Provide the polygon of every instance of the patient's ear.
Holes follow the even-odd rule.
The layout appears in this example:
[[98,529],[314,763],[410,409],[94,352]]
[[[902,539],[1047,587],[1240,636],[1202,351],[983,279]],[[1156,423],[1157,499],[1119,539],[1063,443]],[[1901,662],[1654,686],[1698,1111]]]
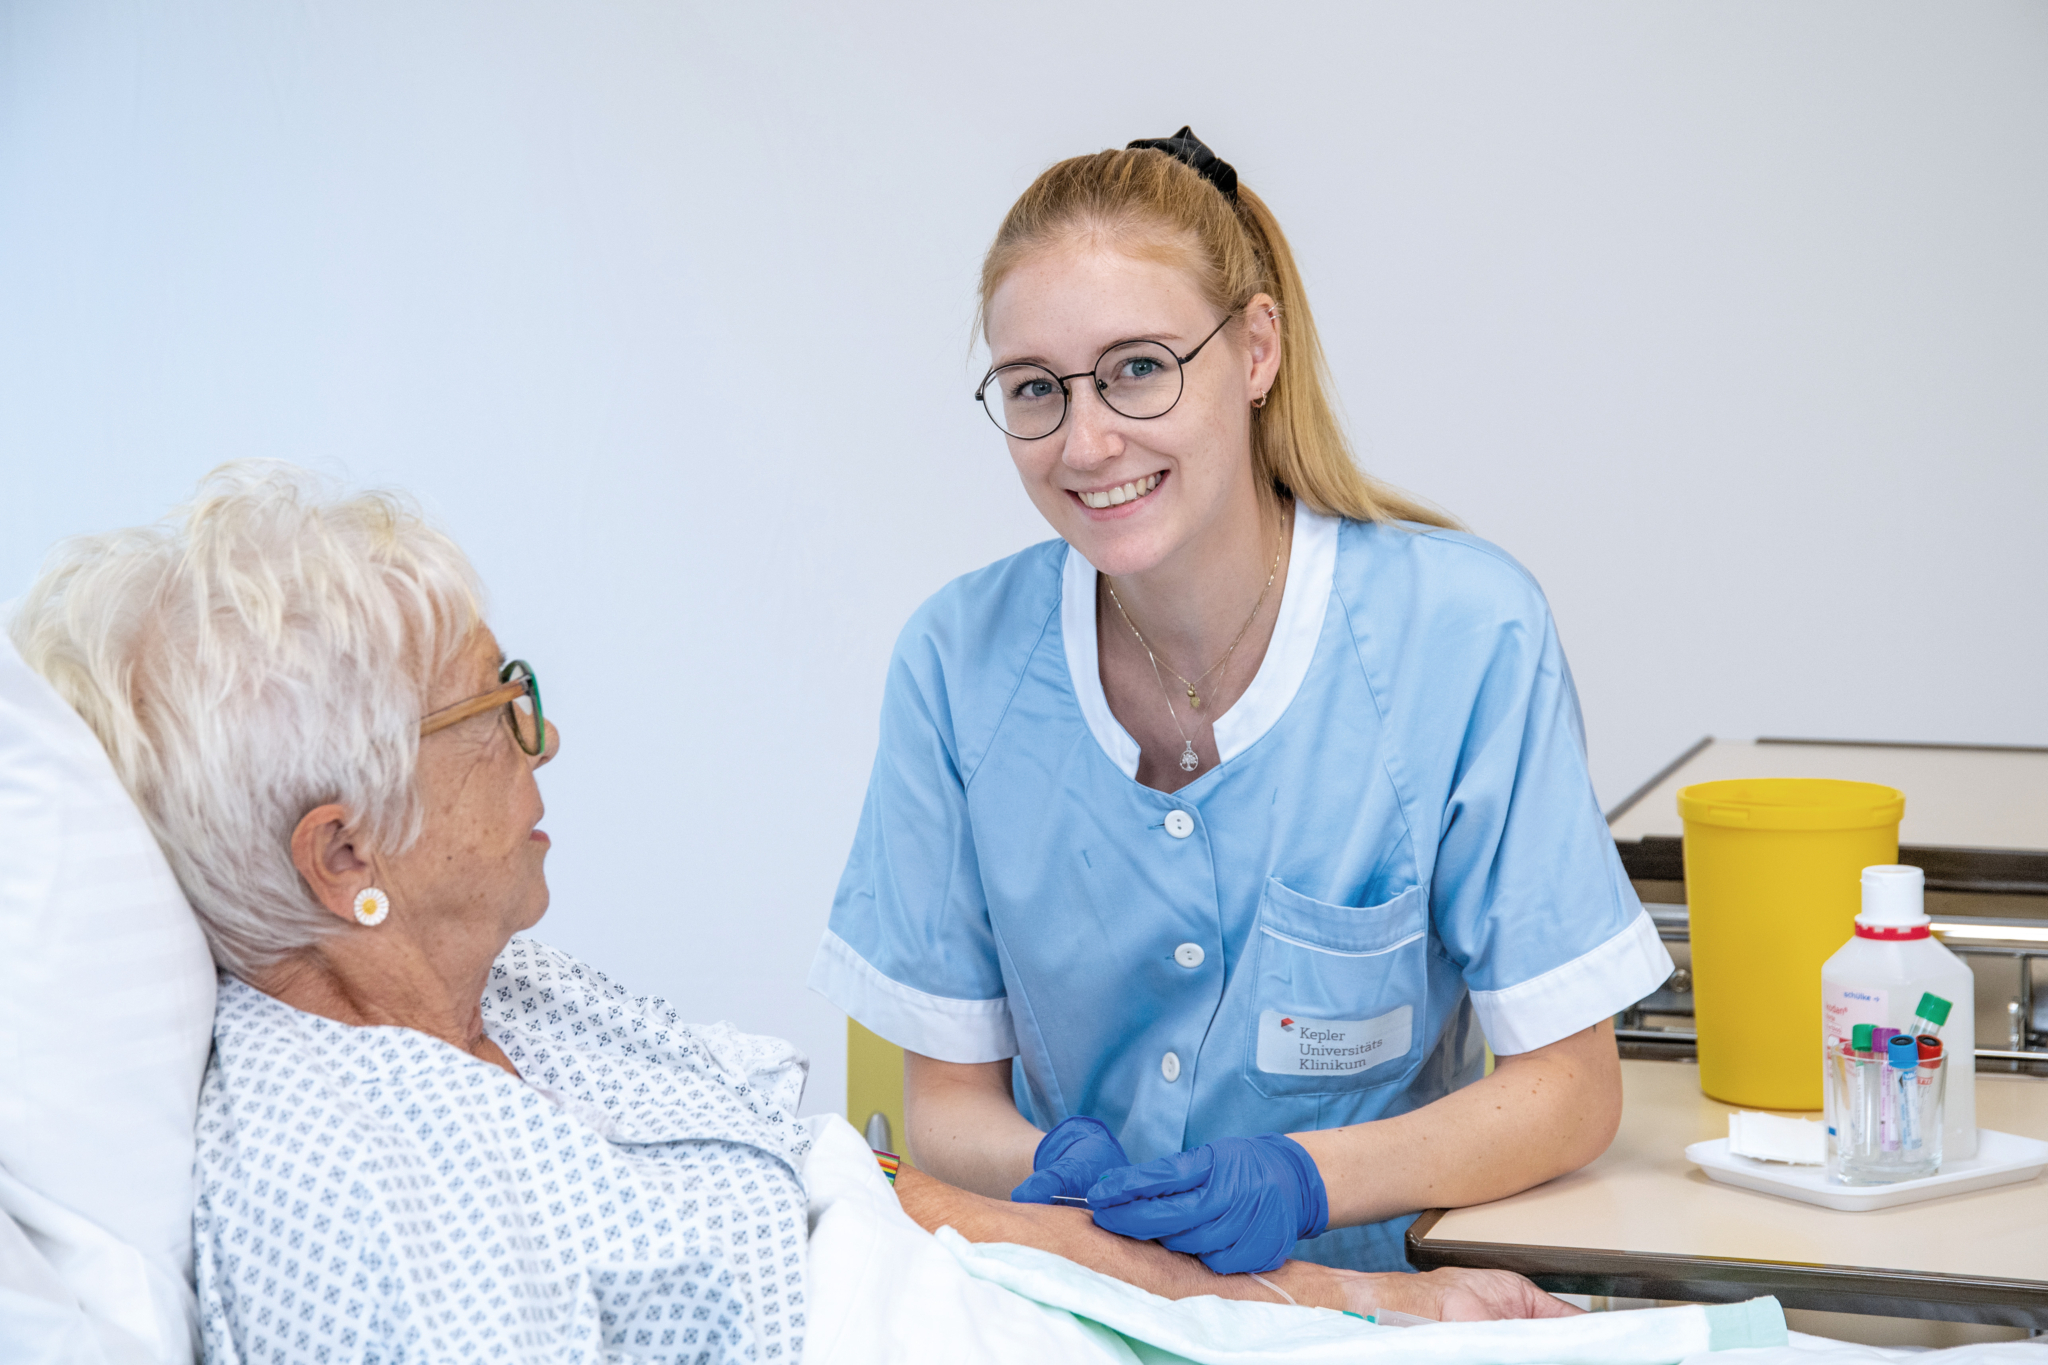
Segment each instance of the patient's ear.
[[357,893],[372,884],[373,872],[366,847],[359,846],[356,833],[349,828],[351,812],[341,805],[327,804],[307,812],[293,831],[291,843],[292,861],[316,901],[333,914],[354,924],[354,904]]

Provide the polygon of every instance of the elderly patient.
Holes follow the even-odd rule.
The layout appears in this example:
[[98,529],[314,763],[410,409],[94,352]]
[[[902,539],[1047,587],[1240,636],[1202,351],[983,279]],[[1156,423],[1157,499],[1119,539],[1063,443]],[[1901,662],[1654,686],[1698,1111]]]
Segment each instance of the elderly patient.
[[[22,652],[92,724],[163,845],[225,972],[199,1116],[195,1267],[207,1358],[248,1361],[633,1358],[796,1361],[805,1335],[807,1130],[794,1118],[807,1064],[787,1042],[697,1024],[535,940],[520,937],[548,908],[537,772],[561,747],[530,667],[505,657],[482,617],[479,584],[461,551],[391,496],[334,499],[289,466],[227,466],[173,522],[76,541],[61,549],[13,623]],[[1083,1211],[991,1201],[904,1170],[897,1193],[920,1225],[1045,1248],[1174,1298],[1198,1294],[1399,1308],[1432,1316],[1505,1316],[1565,1311],[1524,1280],[1483,1271],[1373,1277],[1292,1262],[1264,1279],[1215,1275],[1191,1258],[1098,1231]]]

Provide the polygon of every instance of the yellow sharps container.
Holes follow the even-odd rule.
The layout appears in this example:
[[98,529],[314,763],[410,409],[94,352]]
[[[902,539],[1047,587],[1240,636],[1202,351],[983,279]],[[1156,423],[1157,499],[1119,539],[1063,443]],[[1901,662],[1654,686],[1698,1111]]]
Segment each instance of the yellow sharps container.
[[1904,796],[1896,789],[1878,784],[1817,779],[1746,779],[1692,784],[1676,796],[1684,828],[1684,870],[1689,913],[1700,1080],[1704,1093],[1722,1102],[1765,1109],[1814,1110],[1822,1108],[1821,966],[1852,935],[1863,867],[1896,863]]

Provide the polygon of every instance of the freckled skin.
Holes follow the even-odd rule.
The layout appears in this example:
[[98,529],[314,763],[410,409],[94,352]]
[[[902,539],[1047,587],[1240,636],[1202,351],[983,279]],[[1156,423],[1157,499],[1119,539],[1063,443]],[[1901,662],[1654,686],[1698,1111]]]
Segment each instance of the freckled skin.
[[[543,754],[530,757],[519,748],[504,709],[496,709],[421,739],[416,782],[424,813],[420,836],[405,850],[380,849],[352,825],[352,812],[332,803],[307,812],[292,835],[292,857],[311,895],[342,923],[340,928],[251,984],[295,1007],[354,1025],[401,1025],[434,1035],[515,1073],[511,1063],[483,1031],[480,1004],[489,968],[512,935],[538,923],[550,901],[543,868],[550,841],[536,828],[545,810],[534,773],[558,752],[561,738],[551,722]],[[500,655],[495,637],[481,626],[461,653],[435,678],[423,710],[429,712],[492,690],[498,683]],[[362,926],[353,919],[354,896],[373,885],[391,898],[391,915],[377,927]]]
[[[435,908],[439,915],[478,931],[502,932],[504,939],[539,922],[550,900],[542,866],[549,843],[529,838],[545,812],[533,771],[551,758],[560,739],[552,734],[549,750],[537,761],[519,750],[502,711],[493,711],[421,740],[418,785],[427,810],[421,839],[409,851],[380,858],[379,872],[392,899]],[[479,631],[475,642],[429,697],[429,711],[496,687],[499,666],[497,644],[488,631]]]
[[[1075,382],[1066,420],[1052,435],[1035,441],[1007,441],[1025,490],[1050,526],[1102,571],[1145,593],[1147,584],[1209,584],[1208,561],[1237,548],[1232,536],[1252,531],[1243,568],[1262,566],[1258,545],[1271,537],[1250,465],[1251,399],[1271,386],[1278,366],[1277,340],[1259,307],[1256,323],[1224,327],[1184,372],[1185,387],[1175,408],[1158,419],[1132,420],[1105,408],[1085,380]],[[1214,329],[1220,316],[1182,269],[1110,250],[1078,246],[1048,250],[1018,266],[996,290],[989,308],[989,343],[996,364],[1030,358],[1068,373],[1086,368],[1110,344],[1139,335],[1161,338],[1180,355]],[[1071,494],[1146,479],[1165,473],[1166,481],[1127,512],[1093,516]]]

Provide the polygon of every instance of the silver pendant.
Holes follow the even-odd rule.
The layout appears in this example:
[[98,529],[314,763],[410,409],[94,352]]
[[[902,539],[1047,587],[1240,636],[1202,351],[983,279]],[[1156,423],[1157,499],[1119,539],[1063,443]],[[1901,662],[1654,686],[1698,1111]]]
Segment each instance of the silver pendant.
[[1184,739],[1185,749],[1178,762],[1183,771],[1192,772],[1200,766],[1200,758],[1192,746],[1192,742]]

